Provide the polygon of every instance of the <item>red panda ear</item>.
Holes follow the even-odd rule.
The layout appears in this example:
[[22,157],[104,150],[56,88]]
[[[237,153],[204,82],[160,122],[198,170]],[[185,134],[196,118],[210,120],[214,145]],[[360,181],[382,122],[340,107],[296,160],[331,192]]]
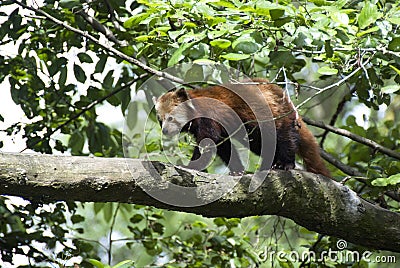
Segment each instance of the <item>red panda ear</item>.
[[181,89],[177,89],[175,92],[176,96],[182,101],[185,101],[190,99],[190,98],[187,92],[184,88],[179,88]]

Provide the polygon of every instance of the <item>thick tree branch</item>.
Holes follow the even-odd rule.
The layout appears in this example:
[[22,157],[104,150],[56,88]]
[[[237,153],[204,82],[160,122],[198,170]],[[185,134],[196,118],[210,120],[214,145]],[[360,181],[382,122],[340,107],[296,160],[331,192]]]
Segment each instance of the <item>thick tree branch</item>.
[[[382,249],[400,252],[400,214],[383,209],[360,198],[348,188],[327,178],[303,171],[271,171],[261,186],[255,192],[249,193],[248,189],[251,177],[245,175],[231,191],[218,200],[203,206],[191,207],[177,207],[160,202],[149,196],[138,184],[153,181],[153,165],[161,177],[160,184],[168,181],[178,185],[209,186],[208,191],[198,192],[196,197],[207,201],[216,189],[215,175],[179,169],[157,162],[152,162],[135,159],[79,157],[15,154],[0,154],[0,194],[19,196],[40,202],[47,202],[61,200],[92,202],[123,202],[147,205],[174,210],[190,212],[208,216],[242,217],[267,214],[284,216],[311,230],[345,239],[350,242],[376,249]],[[232,181],[232,177],[226,176],[223,181]],[[169,189],[165,188],[161,192]]]

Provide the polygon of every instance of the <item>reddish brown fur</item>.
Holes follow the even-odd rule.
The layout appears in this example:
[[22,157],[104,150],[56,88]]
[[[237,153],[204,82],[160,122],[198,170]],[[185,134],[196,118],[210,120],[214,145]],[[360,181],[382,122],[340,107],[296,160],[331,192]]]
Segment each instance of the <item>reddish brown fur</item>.
[[[306,126],[300,117],[296,118],[296,114],[293,109],[293,106],[284,92],[279,86],[267,83],[268,81],[264,79],[254,79],[253,82],[259,82],[258,86],[275,119],[275,124],[277,139],[275,158],[273,163],[275,168],[286,169],[294,168],[294,154],[297,153],[303,158],[306,169],[311,172],[320,174],[330,177],[330,173],[325,166],[319,154],[319,147],[313,135]],[[246,98],[247,104],[230,89],[225,88],[221,86],[214,86],[203,89],[197,89],[189,90],[184,93],[169,92],[160,97],[157,109],[158,113],[169,113],[178,104],[188,99],[205,98],[211,98],[225,103],[228,107],[217,105],[208,106],[207,102],[201,102],[196,105],[193,113],[200,111],[207,111],[208,114],[214,114],[217,118],[222,116],[226,117],[230,113],[225,110],[229,107],[234,110],[243,122],[256,122],[256,118],[250,107],[254,109],[263,105],[258,98]],[[224,137],[226,134],[222,126],[212,120],[193,119],[193,129],[183,128],[183,131],[189,131],[196,137],[197,143],[204,138],[210,138],[216,142],[221,141],[220,136]],[[231,157],[230,149],[231,147],[230,141],[218,150],[218,155],[227,163],[226,159]],[[233,166],[229,166],[232,172],[242,172],[243,167],[237,158],[236,152],[232,150]],[[261,145],[259,138],[256,133],[250,148],[254,153],[261,154],[258,150]],[[255,91],[251,86],[241,86],[238,92],[248,92]],[[201,155],[196,147],[192,160],[196,160]],[[228,121],[235,119],[228,118],[224,119]],[[257,123],[249,125],[257,127]],[[186,99],[184,94],[187,94]]]

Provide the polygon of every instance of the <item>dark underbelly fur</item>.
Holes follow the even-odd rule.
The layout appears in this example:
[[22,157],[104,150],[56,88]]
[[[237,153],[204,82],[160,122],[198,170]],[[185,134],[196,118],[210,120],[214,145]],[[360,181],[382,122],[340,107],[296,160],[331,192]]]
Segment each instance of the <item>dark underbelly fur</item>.
[[[237,151],[231,143],[225,130],[217,123],[214,120],[206,118],[195,118],[181,130],[193,134],[198,145],[202,139],[208,138],[218,145],[216,149],[217,154],[229,168],[231,174],[235,175],[244,174],[244,167],[240,159]],[[295,154],[299,146],[300,136],[294,122],[293,125],[276,129],[276,144],[274,158],[272,164],[272,168],[277,169],[282,169],[286,170],[295,168]],[[272,153],[273,152],[261,152],[262,143],[262,139],[259,127],[256,125],[246,125],[246,129],[249,139],[250,150],[257,155]],[[198,146],[195,146],[191,160],[193,161],[198,160],[201,156],[200,150]],[[264,170],[269,168],[268,159],[263,158],[260,169]],[[189,165],[190,168],[198,169],[195,166]]]

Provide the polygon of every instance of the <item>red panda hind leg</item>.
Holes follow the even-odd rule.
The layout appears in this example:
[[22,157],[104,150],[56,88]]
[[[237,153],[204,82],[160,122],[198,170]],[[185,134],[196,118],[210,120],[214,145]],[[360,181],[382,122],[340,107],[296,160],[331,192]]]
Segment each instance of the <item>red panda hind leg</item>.
[[276,144],[276,149],[273,162],[272,168],[277,169],[286,170],[295,169],[295,154],[298,149],[300,140],[300,136],[298,131],[294,125],[295,124],[288,124],[287,126],[278,128],[276,130],[276,135],[277,139]]

